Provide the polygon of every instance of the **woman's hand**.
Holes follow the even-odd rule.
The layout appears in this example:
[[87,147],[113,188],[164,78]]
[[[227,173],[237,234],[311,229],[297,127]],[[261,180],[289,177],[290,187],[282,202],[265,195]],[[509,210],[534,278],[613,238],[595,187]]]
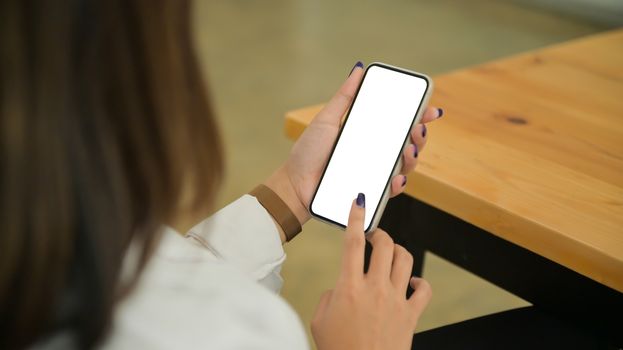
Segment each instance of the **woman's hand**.
[[[334,289],[324,293],[316,310],[311,326],[314,339],[319,350],[344,349],[411,349],[412,338],[419,318],[429,301],[432,294],[430,286],[425,280],[411,277],[413,259],[410,253],[402,247],[394,243],[388,234],[378,228],[369,237],[373,249],[368,272],[364,274],[364,256],[365,238],[363,229],[364,211],[360,195],[357,202],[353,201],[347,229],[344,236],[342,263],[340,275]],[[405,298],[408,284],[415,290],[409,299]]]
[[[355,93],[361,81],[364,72],[362,63],[358,62],[348,78],[339,90],[308,126],[294,145],[287,161],[264,183],[281,197],[295,214],[302,224],[306,222],[310,216],[308,209],[314,193],[340,129],[342,119],[352,102]],[[396,196],[404,190],[406,183],[406,175],[416,167],[418,155],[426,145],[427,131],[425,124],[440,117],[442,113],[441,109],[430,107],[426,109],[420,124],[411,129],[411,143],[405,149],[403,153],[403,166],[400,173],[391,180],[391,196]]]

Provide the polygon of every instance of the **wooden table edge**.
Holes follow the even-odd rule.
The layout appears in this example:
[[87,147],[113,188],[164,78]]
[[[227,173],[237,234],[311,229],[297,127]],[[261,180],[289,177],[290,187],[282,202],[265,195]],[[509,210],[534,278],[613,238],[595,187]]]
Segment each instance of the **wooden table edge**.
[[[509,212],[502,210],[494,204],[481,199],[451,185],[442,182],[435,178],[423,174],[417,170],[408,175],[410,176],[405,193],[489,232],[501,238],[525,248],[530,247],[526,243],[546,239],[553,241],[549,244],[541,245],[535,249],[527,248],[544,257],[569,268],[600,283],[623,293],[623,262],[615,257],[606,255],[589,245],[562,235],[537,222],[521,218]],[[308,121],[297,117],[303,111],[309,115],[322,109],[323,103],[303,108],[286,112],[284,130],[286,136],[292,140],[296,140],[305,130]],[[478,205],[480,216],[488,218],[486,222],[473,223],[469,214],[473,211],[473,205]],[[434,200],[442,190],[444,194],[444,204]],[[463,203],[472,206],[470,212],[464,209]],[[594,274],[597,270],[603,272],[599,275]],[[505,227],[500,231],[500,225]]]

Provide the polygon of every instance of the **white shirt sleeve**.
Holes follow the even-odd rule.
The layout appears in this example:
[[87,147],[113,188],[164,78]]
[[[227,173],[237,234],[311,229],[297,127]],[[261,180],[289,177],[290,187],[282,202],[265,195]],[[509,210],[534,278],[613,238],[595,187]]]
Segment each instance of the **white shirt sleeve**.
[[278,293],[283,283],[280,273],[281,267],[286,257],[278,231],[272,218],[254,196],[244,195],[199,224],[195,226],[185,235],[189,238],[193,238],[218,258],[238,268],[266,287]]
[[[303,326],[293,309],[276,293],[282,284],[279,272],[285,257],[278,232],[270,216],[254,197],[245,195],[189,231],[186,238],[169,228],[165,228],[160,244],[150,259],[131,294],[117,305],[111,332],[100,348],[105,349],[228,349],[307,350],[308,345]],[[261,287],[258,282],[270,288]]]
[[142,274],[133,292],[117,306],[110,335],[102,345],[101,349],[151,349],[156,350],[179,349],[214,349],[307,350],[308,345],[304,329],[294,310],[278,295],[259,285],[236,267],[217,259],[207,250],[171,230],[165,230],[160,244]]

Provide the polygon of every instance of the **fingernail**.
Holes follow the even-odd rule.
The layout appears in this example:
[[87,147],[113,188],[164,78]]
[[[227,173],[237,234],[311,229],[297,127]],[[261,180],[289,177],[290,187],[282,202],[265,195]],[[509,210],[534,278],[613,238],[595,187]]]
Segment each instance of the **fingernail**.
[[427,133],[427,128],[425,124],[422,124],[423,128],[422,129],[422,137],[425,138]]
[[438,117],[436,118],[440,118],[442,117],[444,113],[442,108],[438,108]]
[[418,148],[417,144],[414,144],[414,157],[417,158],[418,156]]
[[362,207],[360,208],[365,208],[365,195],[363,193],[359,193],[357,197],[356,202],[357,206]]
[[363,63],[361,61],[357,61],[356,63],[351,70],[349,74],[349,77],[352,73],[357,67],[362,68],[363,68]]
[[404,176],[403,174],[403,178],[402,187],[404,187],[406,185],[407,181],[407,176]]

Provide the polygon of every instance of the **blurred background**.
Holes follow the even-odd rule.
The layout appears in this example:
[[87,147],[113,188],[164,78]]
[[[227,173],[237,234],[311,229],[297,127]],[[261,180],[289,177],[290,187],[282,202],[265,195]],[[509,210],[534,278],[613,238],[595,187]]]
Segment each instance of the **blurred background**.
[[[283,136],[283,119],[285,111],[327,101],[343,81],[357,60],[365,62],[381,61],[426,73],[432,76],[616,27],[623,21],[623,1],[617,0],[382,0],[262,0],[195,0],[194,19],[196,39],[224,137],[227,163],[227,176],[221,191],[218,205],[223,206],[245,193],[267,177],[287,156],[292,143]],[[427,254],[424,275],[432,284],[434,296],[419,325],[419,331],[495,312],[526,305],[524,301],[435,256]],[[297,239],[285,247],[288,257],[283,270],[285,282],[282,294],[298,312],[307,328],[320,294],[335,283],[341,245],[341,231],[311,220]],[[429,128],[430,137],[435,137],[434,122]],[[460,115],[447,115],[443,118],[460,118]]]

